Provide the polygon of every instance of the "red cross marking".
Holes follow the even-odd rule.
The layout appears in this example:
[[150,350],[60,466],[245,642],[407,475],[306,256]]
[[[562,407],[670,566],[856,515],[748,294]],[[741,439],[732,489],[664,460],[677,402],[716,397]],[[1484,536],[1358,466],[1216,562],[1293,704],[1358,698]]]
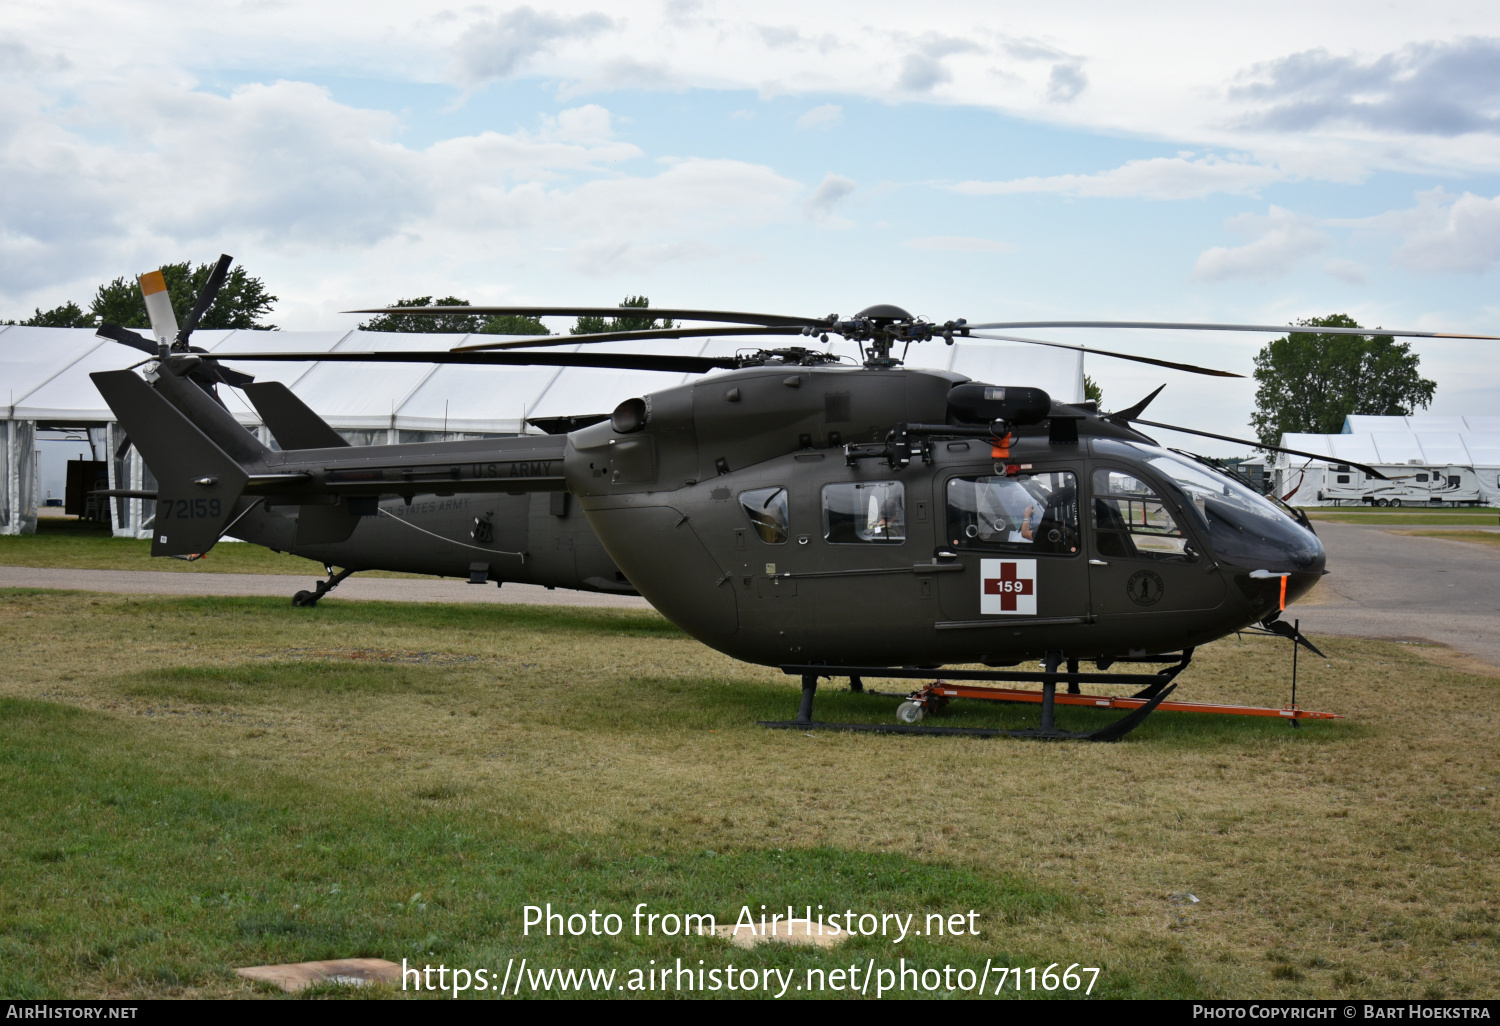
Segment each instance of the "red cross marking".
[[997,578],[989,578],[984,581],[984,594],[1001,596],[1001,608],[1006,611],[1015,611],[1017,607],[1017,596],[1034,594],[1034,581],[1030,579],[1021,579],[1017,577],[1017,565],[1013,562],[1001,562],[1001,576]]

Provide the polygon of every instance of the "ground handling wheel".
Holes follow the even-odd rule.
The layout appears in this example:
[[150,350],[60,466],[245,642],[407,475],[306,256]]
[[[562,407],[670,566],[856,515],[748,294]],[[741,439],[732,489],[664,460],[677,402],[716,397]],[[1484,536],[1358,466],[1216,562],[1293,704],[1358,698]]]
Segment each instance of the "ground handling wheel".
[[295,593],[291,600],[294,607],[312,607],[316,606],[319,596],[312,592],[304,590]]
[[1374,505],[1381,507],[1387,507],[1390,501],[1384,498],[1380,498],[1375,500]]
[[902,703],[897,707],[896,714],[898,720],[903,723],[911,725],[919,723],[924,717],[926,712],[922,703],[915,701],[907,701]]
[[1403,501],[1399,498],[1391,498],[1388,504],[1392,507],[1401,507]]

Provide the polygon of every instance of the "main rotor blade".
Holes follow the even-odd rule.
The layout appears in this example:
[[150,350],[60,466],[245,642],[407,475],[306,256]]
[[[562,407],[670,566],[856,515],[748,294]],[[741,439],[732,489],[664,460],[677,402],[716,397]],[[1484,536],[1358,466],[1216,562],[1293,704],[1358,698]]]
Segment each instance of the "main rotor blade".
[[362,362],[425,363],[479,365],[585,367],[612,369],[658,371],[681,373],[702,373],[717,369],[734,369],[739,365],[733,357],[722,358],[664,355],[590,353],[535,353],[454,352],[440,350],[428,351],[297,353],[238,353],[218,355],[206,354],[201,357],[206,361]]
[[661,318],[723,322],[767,326],[794,327],[807,325],[819,327],[831,324],[836,317],[809,318],[741,312],[664,308],[555,306],[425,306],[375,308],[344,311],[350,313],[428,316],[459,315],[481,315],[485,316],[512,315],[529,317],[550,316],[587,316],[594,317],[656,319]]
[[185,345],[204,314],[213,303],[225,280],[233,258],[226,254],[222,254],[211,272],[192,310],[187,317],[176,338],[175,345]]
[[1209,323],[1112,321],[1028,321],[1024,322],[998,322],[968,326],[973,330],[1052,328],[1114,328],[1180,330],[1207,330],[1284,333],[1365,335],[1383,335],[1407,337],[1500,340],[1500,336],[1371,328],[1324,327],[1303,325],[1281,325],[1277,326]]
[[788,327],[761,327],[721,328],[700,326],[695,328],[647,329],[635,331],[623,331],[560,336],[533,336],[502,342],[474,344],[456,347],[451,352],[467,352],[554,347],[580,343],[589,344],[606,342],[660,339],[677,339],[693,337],[752,336],[800,336],[804,332]]
[[158,352],[157,343],[130,329],[107,323],[98,326],[96,330],[96,336],[121,343],[155,356]]
[[1090,354],[1104,356],[1210,376],[1242,378],[1241,374],[1159,359],[1098,349],[1090,347],[1006,335],[970,334],[962,337],[967,337],[1041,345],[1072,350]]
[[1287,448],[1267,445],[1258,441],[1242,439],[1210,432],[1157,422],[1137,419],[1130,422],[1138,424],[1232,442],[1267,451],[1284,453],[1308,458],[1331,464],[1347,465],[1355,468],[1379,480],[1389,480],[1375,468],[1338,457],[1333,457]]

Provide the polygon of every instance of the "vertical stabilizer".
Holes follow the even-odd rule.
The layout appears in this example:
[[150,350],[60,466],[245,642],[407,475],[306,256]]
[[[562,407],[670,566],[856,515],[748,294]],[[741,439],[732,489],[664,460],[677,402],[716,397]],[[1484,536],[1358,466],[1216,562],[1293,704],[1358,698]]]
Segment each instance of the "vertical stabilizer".
[[215,544],[232,517],[235,506],[249,480],[248,473],[167,400],[131,370],[93,373],[89,375],[159,482],[152,545],[152,556],[172,556],[205,553]]

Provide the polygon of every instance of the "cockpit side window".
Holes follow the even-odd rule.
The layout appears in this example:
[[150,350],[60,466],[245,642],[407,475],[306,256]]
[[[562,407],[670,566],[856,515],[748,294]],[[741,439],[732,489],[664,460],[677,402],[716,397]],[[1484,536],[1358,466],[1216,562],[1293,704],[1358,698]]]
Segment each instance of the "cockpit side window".
[[1195,563],[1198,558],[1189,539],[1153,488],[1129,472],[1101,467],[1093,472],[1093,506],[1097,548],[1101,556]]
[[1036,553],[1073,554],[1079,550],[1079,517],[1076,476],[1069,472],[1048,472],[1010,476],[960,477],[951,479],[946,486],[948,541],[954,548]]
[[787,542],[789,535],[789,516],[787,490],[781,487],[769,487],[743,491],[739,497],[742,508],[760,539],[767,544],[781,544]]

